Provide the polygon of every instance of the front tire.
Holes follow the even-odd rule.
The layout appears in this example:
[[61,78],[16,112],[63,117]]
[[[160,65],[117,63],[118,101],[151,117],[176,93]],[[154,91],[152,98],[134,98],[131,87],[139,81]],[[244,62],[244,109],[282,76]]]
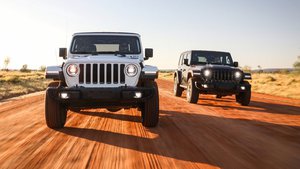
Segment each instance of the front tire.
[[187,101],[190,103],[197,103],[198,101],[199,93],[197,89],[196,90],[195,81],[191,78],[188,79],[187,92]]
[[181,97],[182,93],[184,89],[181,87],[180,88],[180,84],[176,83],[178,82],[178,78],[177,80],[178,77],[175,77],[174,80],[174,86],[173,91],[175,96],[180,97]]
[[45,99],[45,113],[46,123],[49,128],[56,129],[63,128],[65,124],[66,120],[67,111],[65,107],[57,101],[51,97],[50,96],[50,95],[47,89]]
[[236,101],[243,106],[248,106],[250,102],[251,96],[251,90],[249,89],[244,92],[240,92],[240,93],[236,95]]
[[154,88],[154,93],[152,98],[146,101],[141,109],[142,115],[142,125],[146,127],[153,127],[157,126],[159,119],[159,94],[157,84],[155,81],[147,81],[144,83],[144,87],[150,87]]

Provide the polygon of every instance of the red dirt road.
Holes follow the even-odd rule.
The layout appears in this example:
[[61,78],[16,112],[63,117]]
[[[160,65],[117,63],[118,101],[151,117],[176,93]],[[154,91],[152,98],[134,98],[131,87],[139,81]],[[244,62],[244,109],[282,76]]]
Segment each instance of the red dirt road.
[[300,100],[296,100],[253,93],[252,101],[249,106],[245,107],[239,105],[235,102],[234,97],[227,97],[220,99],[216,99],[212,96],[205,96],[201,95],[198,104],[189,104],[185,101],[185,97],[177,98],[172,95],[172,81],[158,80],[160,92],[160,122],[158,127],[149,129],[143,127],[140,122],[140,113],[134,109],[128,110],[122,110],[115,113],[109,112],[104,109],[87,109],[77,113],[69,112],[65,129],[55,130],[47,128],[44,119],[44,94],[14,100],[9,102],[0,103],[0,168],[105,168],[109,169],[116,168],[136,169],[145,168],[231,168],[235,169],[246,168],[300,168]]

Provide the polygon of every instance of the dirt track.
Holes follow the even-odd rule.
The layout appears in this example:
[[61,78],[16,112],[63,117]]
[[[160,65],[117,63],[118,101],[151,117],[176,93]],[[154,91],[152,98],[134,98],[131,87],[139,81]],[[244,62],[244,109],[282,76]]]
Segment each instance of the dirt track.
[[177,98],[172,95],[172,83],[164,80],[159,80],[160,96],[160,122],[158,127],[151,129],[144,128],[140,122],[140,113],[135,110],[122,110],[115,113],[109,112],[104,109],[93,109],[83,110],[79,113],[69,112],[66,127],[60,130],[53,130],[46,127],[44,119],[44,95],[38,95],[19,99],[5,103],[0,103],[0,168],[124,168],[128,169],[153,168],[236,168],[300,168],[300,100],[296,100],[253,93],[252,101],[249,107],[243,107],[235,103],[234,97],[226,97],[218,100],[211,96],[200,96],[199,104],[189,104],[185,101],[185,97]]

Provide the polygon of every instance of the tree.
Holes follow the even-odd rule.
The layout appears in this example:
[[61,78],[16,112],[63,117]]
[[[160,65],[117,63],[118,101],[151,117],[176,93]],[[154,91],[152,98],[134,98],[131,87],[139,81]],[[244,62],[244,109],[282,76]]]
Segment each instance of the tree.
[[260,65],[256,66],[258,67],[258,73],[262,73],[263,71],[261,66]]
[[7,56],[6,58],[5,56],[4,63],[4,68],[3,69],[7,71],[8,70],[8,66],[10,62],[10,58]]
[[46,67],[47,66],[44,65],[40,66],[40,71],[43,71],[43,73],[46,69]]
[[19,70],[22,72],[28,72],[29,70],[28,71],[28,66],[29,65],[25,64],[21,66],[23,67]]

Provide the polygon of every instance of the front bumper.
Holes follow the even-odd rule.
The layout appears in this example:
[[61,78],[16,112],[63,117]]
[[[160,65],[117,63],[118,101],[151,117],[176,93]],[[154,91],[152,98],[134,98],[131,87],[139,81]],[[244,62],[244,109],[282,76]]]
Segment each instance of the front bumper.
[[80,87],[68,88],[60,87],[56,88],[54,87],[50,87],[46,90],[52,98],[64,104],[68,105],[72,107],[118,107],[136,107],[154,96],[155,88],[135,87],[128,87],[106,88],[88,88]]
[[231,82],[202,82],[196,81],[195,84],[196,88],[200,91],[200,93],[210,94],[225,95],[239,94],[240,92],[244,92],[251,89],[251,85],[247,84],[243,84]]

